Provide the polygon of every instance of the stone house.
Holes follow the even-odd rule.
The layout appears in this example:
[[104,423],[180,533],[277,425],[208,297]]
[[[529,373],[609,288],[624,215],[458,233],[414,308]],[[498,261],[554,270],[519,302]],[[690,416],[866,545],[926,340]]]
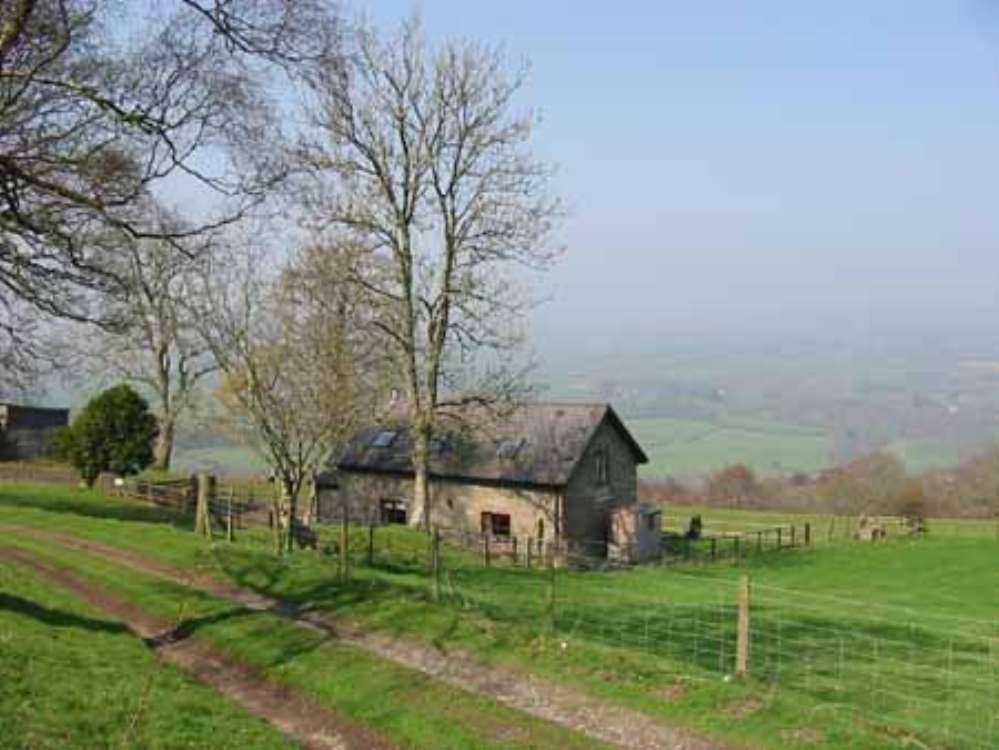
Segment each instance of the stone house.
[[59,428],[66,427],[69,421],[69,410],[26,406],[9,403],[0,403],[0,460],[23,460],[37,458],[47,455],[51,448],[55,433]]
[[[660,514],[637,503],[637,467],[649,459],[609,404],[533,402],[520,404],[499,415],[485,415],[484,410],[467,408],[441,419],[431,450],[431,497],[433,522],[445,528],[486,535],[499,541],[513,538],[541,546],[557,540],[562,551],[634,562],[659,555]],[[337,487],[320,491],[320,506],[334,513],[346,505],[353,518],[419,525],[423,509],[412,507],[413,481],[410,434],[402,420],[390,420],[355,433],[336,464]]]

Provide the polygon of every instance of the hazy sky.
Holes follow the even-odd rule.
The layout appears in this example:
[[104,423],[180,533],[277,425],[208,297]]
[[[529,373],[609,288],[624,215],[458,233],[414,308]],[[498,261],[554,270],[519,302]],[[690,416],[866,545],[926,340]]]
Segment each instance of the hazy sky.
[[568,255],[545,284],[553,299],[538,315],[538,336],[610,340],[636,328],[681,331],[722,323],[731,326],[825,325],[843,317],[862,328],[915,315],[957,324],[999,313],[999,4],[987,0],[932,2],[873,0],[854,2],[601,2],[427,0],[419,5],[400,0],[377,0],[364,5],[373,19],[384,24],[419,9],[429,36],[460,35],[504,43],[512,58],[528,57],[534,66],[523,103],[539,108],[544,119],[536,144],[540,155],[559,164],[558,187],[573,212],[562,229]]

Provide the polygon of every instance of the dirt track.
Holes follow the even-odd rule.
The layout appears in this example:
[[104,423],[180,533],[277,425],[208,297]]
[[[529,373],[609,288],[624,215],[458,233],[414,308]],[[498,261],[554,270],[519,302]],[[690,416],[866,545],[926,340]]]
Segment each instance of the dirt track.
[[1,530],[9,530],[74,549],[237,603],[249,609],[270,611],[309,629],[329,634],[380,657],[421,672],[450,685],[488,697],[506,705],[620,747],[636,750],[725,750],[734,746],[702,738],[662,724],[642,713],[598,700],[570,688],[506,669],[483,665],[466,654],[446,652],[419,642],[390,637],[361,629],[327,615],[314,612],[301,612],[281,600],[270,597],[151,559],[141,554],[70,535],[11,526],[0,526]]
[[64,569],[47,564],[23,549],[0,546],[0,559],[19,564],[71,592],[97,609],[122,622],[142,639],[164,661],[177,667],[236,702],[249,712],[269,722],[285,734],[311,750],[364,750],[371,748],[387,750],[396,746],[361,725],[337,716],[311,699],[267,679],[251,667],[222,654],[207,643],[182,636],[166,622]]

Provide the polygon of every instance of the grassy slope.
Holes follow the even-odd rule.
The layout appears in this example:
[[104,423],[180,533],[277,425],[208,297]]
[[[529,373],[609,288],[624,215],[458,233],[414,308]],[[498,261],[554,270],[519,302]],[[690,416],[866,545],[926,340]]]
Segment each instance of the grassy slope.
[[225,476],[242,477],[266,475],[268,470],[264,462],[251,449],[240,446],[221,446],[212,448],[184,449],[177,449],[172,463],[175,471],[185,475],[199,471],[211,471]]
[[341,714],[368,724],[406,747],[437,748],[517,748],[538,747],[596,748],[602,745],[463,691],[437,684],[429,678],[313,632],[299,628],[274,615],[246,610],[202,593],[143,575],[77,552],[53,549],[48,545],[21,540],[17,544],[83,573],[94,581],[161,616],[185,622],[185,629],[263,670],[270,677],[312,695]]
[[[278,562],[247,543],[206,548],[181,529],[141,522],[156,512],[140,506],[98,500],[92,495],[19,488],[5,490],[0,501],[0,518],[47,527],[57,526],[231,577],[241,583],[334,610],[400,633],[474,651],[485,659],[534,671],[666,718],[765,747],[793,746],[799,729],[800,717],[821,715],[820,739],[826,747],[893,747],[888,737],[906,727],[936,740],[941,718],[949,730],[963,714],[974,739],[992,730],[982,705],[980,635],[995,636],[996,604],[980,592],[999,589],[995,539],[943,540],[873,546],[841,545],[765,558],[752,563],[755,597],[753,669],[768,679],[783,668],[781,686],[726,683],[718,679],[732,664],[735,579],[743,571],[729,566],[681,571],[647,569],[616,573],[558,574],[558,639],[544,637],[546,582],[543,574],[500,567],[484,570],[456,552],[447,553],[445,590],[452,607],[431,606],[427,601],[423,541],[406,530],[379,533],[377,567],[358,566],[355,586],[340,588],[332,581],[330,560],[306,553]],[[895,684],[883,674],[871,675],[870,648],[906,641],[906,631],[934,658],[946,653],[939,634],[945,630],[957,638],[955,667],[941,686],[939,663],[922,670],[929,702],[913,715],[913,660]],[[764,700],[747,713],[738,707],[763,690]],[[901,654],[883,652],[891,674]]]
[[899,440],[887,445],[886,450],[895,455],[903,462],[910,471],[921,471],[935,469],[943,469],[958,466],[961,462],[963,457],[952,442],[941,440]]
[[20,567],[0,563],[0,727],[0,746],[13,748],[184,747],[273,748],[293,747],[282,735],[222,697],[188,679],[171,666],[160,664],[149,650],[120,624],[108,620],[62,591],[54,588]]
[[730,464],[745,463],[761,474],[778,472],[815,471],[827,465],[827,438],[820,432],[785,424],[744,420],[717,424],[705,421],[670,418],[640,418],[627,420],[627,424],[648,454],[651,462],[641,468],[642,477],[649,478],[705,474]]

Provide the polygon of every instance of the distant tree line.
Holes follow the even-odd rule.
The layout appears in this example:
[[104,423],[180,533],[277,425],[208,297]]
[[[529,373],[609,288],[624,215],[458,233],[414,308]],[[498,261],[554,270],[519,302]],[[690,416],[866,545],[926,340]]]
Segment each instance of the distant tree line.
[[846,515],[875,514],[914,517],[946,517],[991,518],[999,516],[999,448],[995,448],[953,469],[930,471],[911,476],[897,457],[887,453],[874,453],[841,466],[811,474],[799,473],[788,476],[758,478],[751,468],[743,464],[730,465],[717,471],[698,484],[671,479],[642,482],[641,496],[644,501],[670,505],[695,505],[754,510],[764,509],[842,514]]

